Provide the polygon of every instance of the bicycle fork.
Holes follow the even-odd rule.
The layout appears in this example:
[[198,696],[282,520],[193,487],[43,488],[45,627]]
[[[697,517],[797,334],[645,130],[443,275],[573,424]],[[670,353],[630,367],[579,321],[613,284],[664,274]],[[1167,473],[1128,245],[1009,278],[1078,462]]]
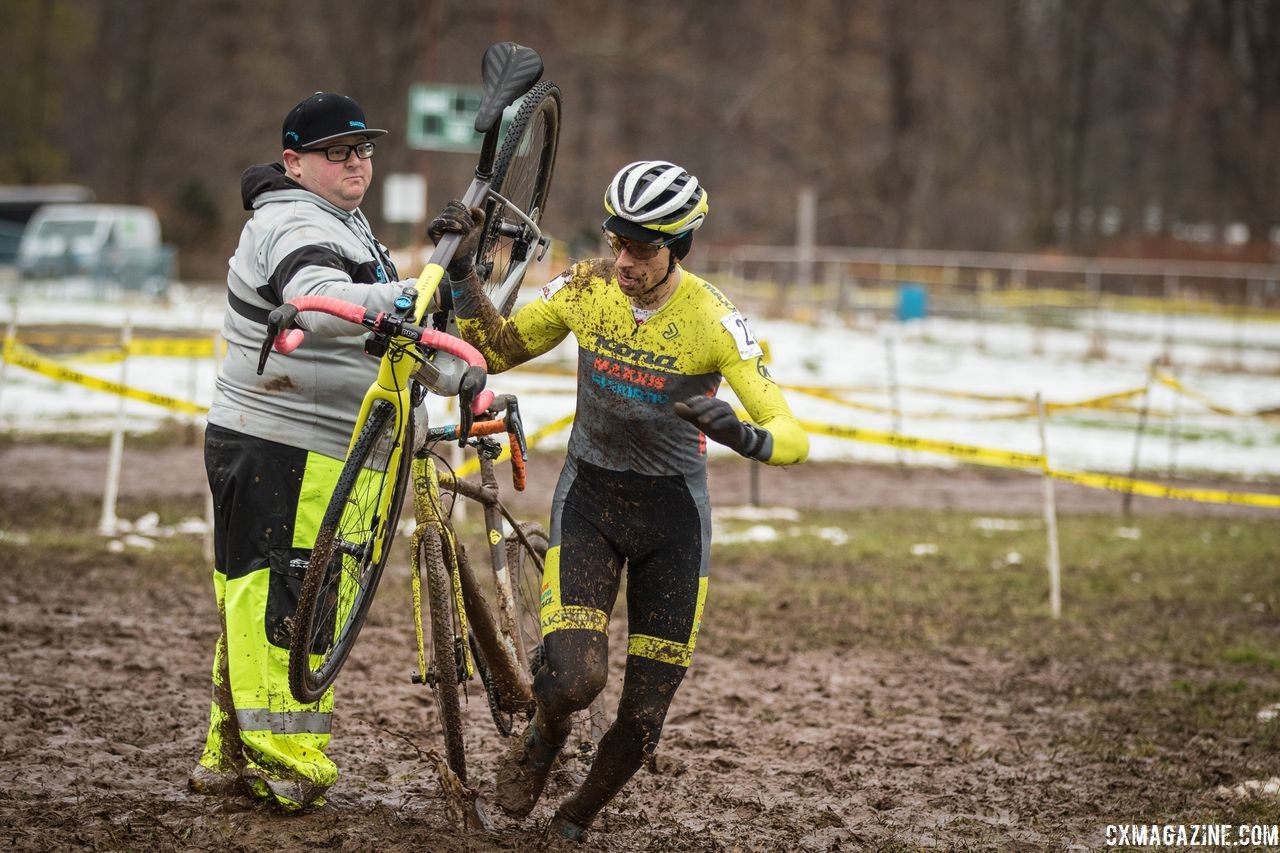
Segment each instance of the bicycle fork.
[[[411,583],[419,668],[413,677],[413,683],[431,684],[431,678],[452,677],[459,682],[469,680],[475,673],[475,664],[466,640],[469,631],[463,592],[458,545],[449,526],[441,521],[445,517],[439,492],[437,474],[433,459],[416,457],[412,460],[412,474],[416,525],[411,541]],[[458,628],[455,637],[454,661],[437,662],[437,667],[452,664],[452,673],[428,673],[422,619],[421,568],[420,564],[421,540],[425,531],[433,528],[438,531],[447,553],[445,560],[452,587],[451,591]]]

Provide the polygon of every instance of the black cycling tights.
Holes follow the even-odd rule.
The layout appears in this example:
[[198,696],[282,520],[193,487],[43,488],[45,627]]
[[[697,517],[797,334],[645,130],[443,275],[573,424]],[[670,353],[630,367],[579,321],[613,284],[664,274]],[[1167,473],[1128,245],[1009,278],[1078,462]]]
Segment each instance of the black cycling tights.
[[[668,707],[685,674],[695,638],[708,539],[704,490],[701,501],[684,478],[609,471],[570,459],[553,502],[552,547],[558,547],[558,579],[545,594],[543,618],[560,606],[604,614],[611,614],[621,583],[621,573],[625,565],[628,631],[631,644],[616,720],[602,740],[586,780],[560,811],[585,827],[656,749]],[[536,720],[541,737],[559,743],[569,734],[570,714],[587,708],[606,683],[608,672],[608,634],[588,627],[559,627],[545,636],[546,663],[534,679],[539,711]]]
[[[608,803],[656,749],[669,706],[687,668],[629,654],[616,720],[602,738],[590,771],[578,790],[560,808],[560,813],[581,826],[589,825],[596,813]],[[539,702],[538,725],[542,738],[557,743],[568,737],[570,713],[587,708],[607,680],[607,637],[599,632],[577,629],[556,631],[546,637],[548,664],[539,671],[534,684]],[[563,670],[551,662],[559,659],[578,663]]]

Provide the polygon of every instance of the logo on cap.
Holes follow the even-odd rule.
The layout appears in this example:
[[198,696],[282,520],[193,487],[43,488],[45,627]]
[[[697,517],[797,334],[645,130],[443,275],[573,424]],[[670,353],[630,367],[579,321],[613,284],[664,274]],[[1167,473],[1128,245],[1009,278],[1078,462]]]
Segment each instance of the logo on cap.
[[355,127],[363,129],[366,127],[365,123],[360,121],[351,120],[347,123],[352,127]]

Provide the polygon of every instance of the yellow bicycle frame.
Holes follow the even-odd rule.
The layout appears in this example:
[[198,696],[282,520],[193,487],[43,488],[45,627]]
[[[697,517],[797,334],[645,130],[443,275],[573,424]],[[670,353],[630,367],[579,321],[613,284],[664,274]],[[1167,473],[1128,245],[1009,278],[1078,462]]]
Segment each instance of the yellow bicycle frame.
[[[414,346],[415,342],[405,336],[391,339],[387,349],[380,359],[378,375],[365,394],[356,420],[357,426],[353,433],[348,449],[348,457],[376,400],[386,400],[394,406],[396,440],[390,454],[388,469],[397,478],[405,445],[404,439],[411,412],[409,396],[410,380],[419,365],[414,359],[405,357],[405,349]],[[428,263],[423,269],[416,282],[417,296],[412,316],[413,325],[422,325],[429,303],[436,292],[446,270],[437,263]],[[375,517],[386,519],[396,488],[382,489]],[[384,534],[375,537],[372,559],[379,562],[386,544],[392,537]]]

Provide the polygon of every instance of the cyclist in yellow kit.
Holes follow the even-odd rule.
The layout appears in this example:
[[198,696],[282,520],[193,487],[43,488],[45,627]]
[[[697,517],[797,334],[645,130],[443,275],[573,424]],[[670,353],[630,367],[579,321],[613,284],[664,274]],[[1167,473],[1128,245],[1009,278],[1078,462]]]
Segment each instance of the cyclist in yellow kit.
[[[486,355],[490,371],[495,374],[548,351],[573,332],[579,347],[577,411],[565,464],[554,496],[541,606],[546,662],[534,677],[538,712],[497,770],[496,800],[507,813],[526,816],[539,799],[551,764],[568,735],[570,714],[589,706],[607,679],[607,625],[626,565],[629,640],[626,671],[616,720],[600,742],[596,760],[579,789],[555,812],[553,833],[582,841],[591,822],[656,748],[668,707],[691,661],[706,596],[711,530],[706,468],[706,437],[769,465],[803,462],[809,442],[763,363],[763,352],[744,318],[714,286],[680,266],[708,212],[707,193],[686,170],[664,161],[641,161],[620,169],[606,191],[604,232],[616,258],[581,261],[542,288],[540,297],[506,320],[497,313],[465,261],[449,269],[459,330]],[[477,238],[483,214],[453,201],[429,228],[434,238],[445,232],[468,234],[463,246]],[[740,421],[729,404],[714,395],[723,377],[755,423]]]

